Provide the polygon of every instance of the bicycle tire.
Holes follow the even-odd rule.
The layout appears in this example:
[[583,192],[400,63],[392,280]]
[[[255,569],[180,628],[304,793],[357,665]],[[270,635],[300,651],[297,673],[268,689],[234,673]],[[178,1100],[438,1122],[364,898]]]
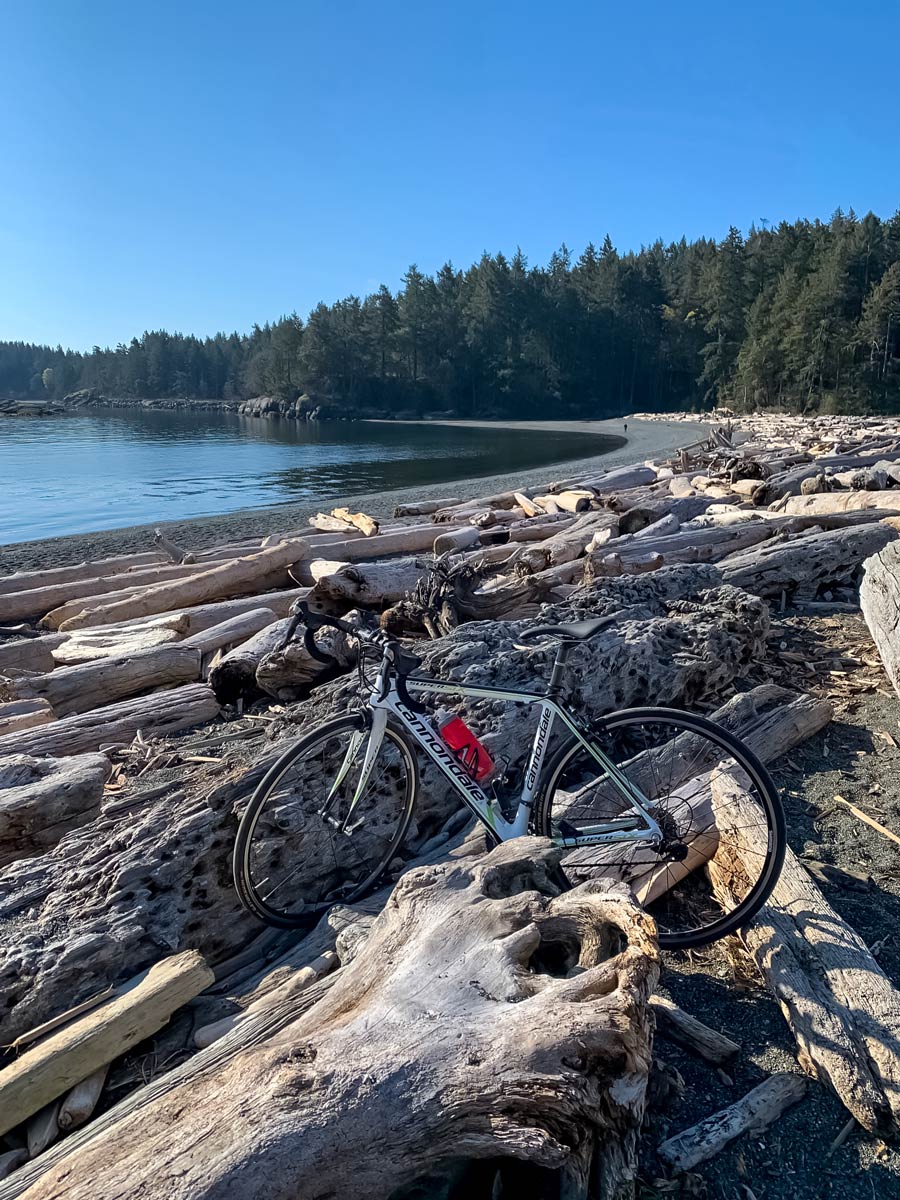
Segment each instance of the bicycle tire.
[[[732,911],[718,920],[693,932],[675,933],[660,932],[660,945],[668,949],[688,949],[703,946],[736,932],[750,922],[770,896],[782,868],[787,844],[784,812],[778,792],[767,770],[753,751],[727,730],[703,717],[666,707],[648,707],[621,710],[601,719],[593,728],[598,736],[632,725],[654,723],[677,725],[707,738],[729,754],[747,774],[756,786],[765,816],[768,833],[765,861],[758,880]],[[547,783],[542,789],[536,804],[534,826],[543,836],[551,836],[553,797],[559,779],[575,753],[584,751],[582,745],[573,736],[558,747],[547,767]]]
[[416,757],[404,731],[392,722],[388,722],[384,737],[396,746],[404,757],[407,774],[401,816],[387,847],[363,881],[336,900],[318,904],[306,905],[291,912],[274,908],[261,896],[251,876],[250,856],[256,827],[268,801],[291,766],[315,743],[341,733],[362,731],[372,725],[367,714],[359,713],[335,718],[323,723],[291,745],[275,762],[260,782],[239,822],[233,855],[233,877],[238,896],[245,908],[267,924],[281,928],[300,928],[310,924],[335,903],[351,903],[371,891],[401,846],[412,818],[419,786],[419,775]]

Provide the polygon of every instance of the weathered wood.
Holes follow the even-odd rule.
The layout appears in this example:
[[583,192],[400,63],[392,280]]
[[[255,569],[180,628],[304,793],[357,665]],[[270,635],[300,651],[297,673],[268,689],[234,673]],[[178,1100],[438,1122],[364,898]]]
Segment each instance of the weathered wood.
[[317,513],[308,518],[309,525],[318,531],[352,535],[356,532],[350,523],[333,515]]
[[[49,1200],[65,1182],[67,1200],[202,1199],[227,1194],[234,1200],[265,1194],[273,1200],[334,1194],[385,1198],[453,1159],[515,1158],[562,1174],[563,1194],[624,1196],[634,1187],[638,1137],[651,1058],[647,1001],[659,969],[649,921],[624,898],[583,891],[556,896],[547,876],[554,854],[543,842],[519,841],[499,847],[480,862],[447,864],[411,872],[396,888],[391,902],[376,922],[366,952],[319,985],[321,998],[274,1040],[230,1059],[223,1054],[227,1038],[202,1053],[215,1057],[205,1072],[177,1082],[128,1114],[82,1130],[72,1154],[63,1141],[48,1171],[32,1185],[31,1200]],[[287,1068],[299,1072],[288,1106],[282,1100]],[[578,970],[561,978],[551,965],[561,955]],[[386,1132],[400,1129],[390,1156],[382,1153]],[[553,1079],[552,1104],[547,1102],[547,1079]]]
[[393,514],[395,518],[399,518],[426,515],[430,515],[442,509],[458,505],[463,502],[458,498],[447,498],[438,500],[421,500],[396,506]]
[[[742,934],[745,945],[779,1003],[798,1045],[801,1065],[820,1081],[829,1085],[861,1125],[871,1132],[891,1133],[900,1128],[900,996],[862,940],[833,909],[789,848],[781,874],[767,904]],[[740,856],[757,863],[762,846],[758,809],[738,779],[722,777],[714,799],[718,827],[728,834],[729,858],[719,853],[709,866],[715,887],[727,896],[731,893],[731,880],[744,871]]]
[[162,581],[176,580],[189,578],[203,570],[202,566],[190,565],[163,564],[108,577],[98,577],[80,581],[74,586],[68,582],[0,596],[0,623],[42,616],[50,611],[71,601],[73,597],[88,599],[135,588],[152,586]]
[[[7,701],[0,701],[0,736],[19,730],[23,730],[47,723],[55,719],[56,715],[48,702],[43,699],[16,699]],[[7,694],[16,690],[0,677],[0,695]]]
[[379,608],[397,602],[413,591],[423,574],[424,569],[420,561],[412,558],[401,558],[369,563],[327,563],[322,560],[314,560],[310,568],[317,581],[312,594],[314,600],[337,601],[354,605]]
[[481,535],[480,529],[472,524],[459,529],[440,534],[434,539],[432,547],[433,552],[436,556],[446,553],[458,552],[479,544]]
[[63,635],[66,639],[52,654],[54,664],[61,666],[74,666],[123,654],[133,653],[181,641],[189,626],[189,619],[185,613],[161,617],[153,623],[149,621],[132,627],[107,627],[89,628],[73,631],[72,635]]
[[87,822],[99,812],[105,783],[110,773],[110,763],[104,755],[89,754],[65,758],[35,758],[19,752],[0,759],[0,866],[17,859],[42,852],[53,845],[70,829]]
[[52,670],[55,664],[52,652],[66,640],[67,634],[51,634],[39,637],[0,642],[0,675],[10,675],[24,671],[41,672]]
[[381,533],[368,538],[356,535],[352,539],[316,542],[311,546],[315,552],[325,554],[332,560],[345,562],[372,561],[390,555],[423,553],[432,551],[436,532],[432,523],[408,526],[391,532]]
[[225,654],[209,671],[209,683],[221,703],[233,703],[239,698],[259,694],[256,682],[256,671],[262,659],[272,651],[279,648],[286,635],[291,618],[284,618],[273,623],[269,623],[254,635]]
[[792,497],[777,503],[771,510],[787,515],[796,516],[821,516],[867,509],[882,509],[894,512],[900,508],[900,494],[893,491],[878,492],[862,491],[848,491]]
[[58,717],[86,712],[153,688],[172,687],[199,679],[201,658],[199,649],[176,643],[170,643],[130,653],[122,653],[72,666],[60,667],[45,675],[37,675],[7,686],[19,699],[42,698],[50,704]]
[[134,699],[125,700],[87,713],[73,715],[34,729],[0,737],[0,755],[16,753],[63,756],[94,751],[106,743],[131,743],[138,730],[161,737],[213,719],[221,711],[213,693],[205,684],[196,683]]
[[100,1008],[82,1016],[27,1051],[0,1072],[0,1133],[6,1132],[61,1096],[101,1067],[162,1027],[176,1009],[189,1001],[213,981],[213,974],[198,951],[187,951],[163,960],[122,987],[117,994]]
[[741,1050],[740,1044],[687,1013],[666,997],[655,995],[650,1002],[656,1019],[658,1034],[680,1046],[693,1052],[714,1065],[723,1066]]
[[593,493],[570,489],[559,492],[555,497],[555,502],[559,509],[575,514],[587,511],[591,508]]
[[886,674],[900,697],[900,544],[894,540],[863,563],[863,576],[860,587],[860,607],[885,668]]
[[814,599],[817,589],[850,582],[865,559],[881,550],[897,536],[897,531],[881,523],[843,529],[822,531],[784,542],[767,541],[749,550],[731,555],[721,560],[719,566],[724,582],[762,596],[799,593]]
[[29,1156],[33,1159],[39,1156],[59,1138],[60,1130],[58,1121],[61,1104],[60,1100],[56,1099],[45,1106],[37,1112],[26,1122],[26,1137]]
[[155,528],[153,541],[156,546],[170,558],[173,563],[180,564],[188,564],[196,561],[195,555],[187,551],[172,541],[161,528]]
[[71,566],[19,572],[0,577],[0,595],[29,591],[59,584],[76,584],[80,581],[125,573],[135,568],[163,565],[163,556],[157,552],[146,552],[112,557]]
[[197,1048],[204,1049],[233,1030],[243,1021],[257,1017],[266,1011],[290,1001],[336,967],[338,963],[337,954],[326,951],[304,967],[292,972],[282,983],[266,991],[244,1009],[197,1029],[194,1034],[194,1043]]
[[64,623],[68,630],[87,624],[99,625],[169,611],[179,607],[191,606],[214,600],[229,598],[260,590],[261,583],[303,557],[307,546],[304,542],[296,539],[247,556],[235,559],[206,571],[201,571],[185,579],[148,588],[138,596],[102,606],[84,615],[71,617]]
[[605,529],[618,530],[618,517],[610,513],[592,513],[582,515],[569,525],[540,543],[523,547],[515,559],[516,568],[522,571],[535,573],[556,565],[576,559],[582,556],[588,543],[600,531]]
[[[283,649],[276,647],[261,657],[256,668],[255,682],[257,687],[282,702],[291,702],[306,696],[313,682],[350,669],[357,661],[356,641],[338,630],[325,628],[316,632],[315,641],[320,652],[330,656],[332,663],[323,663],[308,652],[303,639],[295,639]],[[345,619],[352,620],[355,614],[351,613]]]
[[109,1063],[99,1067],[79,1083],[66,1095],[61,1104],[58,1119],[59,1129],[65,1132],[83,1125],[91,1116],[98,1102],[107,1078]]
[[379,532],[379,525],[377,521],[362,512],[351,512],[347,507],[339,507],[332,510],[332,516],[345,522],[368,538]]
[[278,620],[273,610],[265,607],[260,607],[233,616],[218,624],[184,638],[181,644],[186,647],[196,648],[204,656],[224,647],[237,645],[256,635]]
[[696,1125],[662,1143],[658,1148],[659,1157],[673,1170],[685,1172],[719,1153],[732,1141],[741,1135],[761,1133],[790,1107],[804,1098],[807,1088],[806,1080],[800,1075],[784,1072],[770,1076],[740,1100]]

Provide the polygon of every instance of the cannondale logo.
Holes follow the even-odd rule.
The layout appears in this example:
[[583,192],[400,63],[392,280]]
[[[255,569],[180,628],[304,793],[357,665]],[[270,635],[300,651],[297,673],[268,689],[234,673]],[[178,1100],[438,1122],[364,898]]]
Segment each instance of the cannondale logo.
[[540,766],[543,756],[550,723],[551,713],[549,709],[544,709],[538,729],[538,733],[527,776],[526,784],[529,789],[533,789],[536,783]]

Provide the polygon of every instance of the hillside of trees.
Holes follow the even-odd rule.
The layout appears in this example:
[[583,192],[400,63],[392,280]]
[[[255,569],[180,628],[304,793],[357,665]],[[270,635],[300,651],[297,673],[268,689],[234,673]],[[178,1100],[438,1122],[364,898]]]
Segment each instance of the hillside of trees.
[[889,219],[836,212],[829,222],[804,221],[750,229],[746,238],[733,226],[725,239],[656,243],[636,253],[618,254],[609,238],[573,259],[564,246],[543,266],[530,266],[523,255],[486,254],[465,271],[446,264],[432,277],[410,266],[396,295],[384,285],[372,295],[319,304],[304,322],[295,314],[245,333],[201,338],[155,330],[118,347],[82,352],[0,341],[0,396],[62,396],[82,388],[97,388],[105,397],[144,398],[174,397],[234,401],[258,395],[314,396],[347,413],[454,412],[461,415],[539,417],[614,416],[633,411],[708,407],[714,404],[834,411],[900,411],[900,211]]

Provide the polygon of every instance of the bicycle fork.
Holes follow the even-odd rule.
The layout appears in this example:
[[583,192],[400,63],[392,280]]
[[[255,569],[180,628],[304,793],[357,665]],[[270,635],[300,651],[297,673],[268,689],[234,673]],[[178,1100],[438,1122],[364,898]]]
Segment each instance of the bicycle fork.
[[[388,714],[385,709],[374,709],[372,713],[372,724],[369,730],[359,730],[351,736],[342,764],[327,797],[318,814],[340,832],[351,835],[362,822],[350,825],[350,820],[366,788],[384,737]],[[336,800],[339,790],[356,759],[368,731],[369,739],[358,782],[345,817],[340,822],[329,814]]]

